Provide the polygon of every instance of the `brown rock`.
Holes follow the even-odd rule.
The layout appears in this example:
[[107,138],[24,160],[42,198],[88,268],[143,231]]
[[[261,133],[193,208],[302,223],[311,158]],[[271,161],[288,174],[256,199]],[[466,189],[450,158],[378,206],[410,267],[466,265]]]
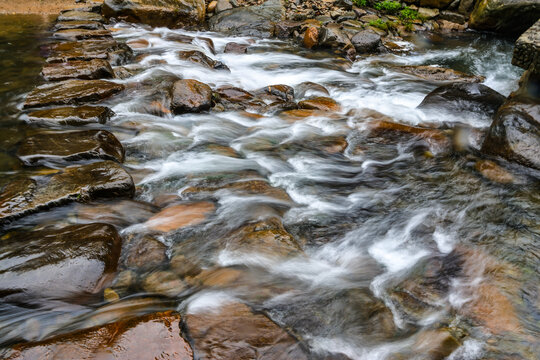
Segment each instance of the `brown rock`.
[[301,83],[295,87],[295,91],[298,98],[302,98],[306,96],[311,96],[315,95],[324,96],[330,95],[327,89],[323,86],[319,84],[312,82],[304,82],[302,83]]
[[79,107],[65,107],[42,110],[35,111],[28,114],[28,121],[32,123],[40,123],[54,125],[70,125],[74,126],[95,123],[105,124],[114,114],[109,108],[101,106],[81,106]]
[[486,178],[492,181],[504,184],[513,183],[515,180],[514,176],[509,172],[492,161],[486,160],[478,160],[475,165],[476,170],[482,174]]
[[73,21],[68,21],[58,22],[53,26],[53,31],[73,29],[78,29],[97,30],[101,30],[105,29],[102,23],[96,21],[78,20]]
[[316,27],[309,27],[306,31],[304,35],[303,41],[304,47],[310,49],[318,45],[319,29]]
[[142,282],[142,286],[145,291],[150,293],[162,295],[169,297],[175,297],[185,290],[186,286],[183,281],[178,278],[173,272],[169,271],[154,271],[146,276]]
[[188,187],[182,191],[182,195],[189,197],[195,195],[210,195],[218,190],[225,189],[244,194],[266,196],[285,201],[292,201],[286,192],[279,188],[273,187],[263,180],[248,180],[246,181],[239,181],[216,187],[211,186],[207,187]]
[[202,52],[197,50],[191,50],[189,51],[179,51],[178,56],[180,59],[189,61],[194,63],[199,64],[205,67],[218,70],[229,70],[227,66],[220,62],[210,58]]
[[255,359],[264,360],[287,359],[307,359],[306,355],[302,350],[297,341],[278,326],[263,315],[254,313],[245,305],[238,303],[233,303],[221,307],[218,313],[212,312],[186,315],[184,321],[186,326],[187,337],[192,338],[195,356],[200,359],[224,360],[229,359]]
[[165,263],[167,259],[167,255],[166,254],[167,248],[163,243],[149,235],[139,236],[131,240],[127,251],[124,263],[129,268],[134,268],[153,267]]
[[175,114],[179,114],[191,112],[197,112],[209,110],[212,104],[212,91],[209,86],[196,80],[190,79],[183,80],[179,80],[173,84],[172,95],[171,109]]
[[436,330],[430,330],[422,332],[416,340],[415,344],[413,346],[413,351],[418,354],[428,354],[428,358],[434,360],[438,359],[442,360],[446,358],[456,349],[461,346],[458,340],[447,331],[440,329]]
[[108,61],[100,59],[93,59],[89,61],[72,61],[64,63],[54,63],[45,65],[42,70],[41,75],[48,81],[58,81],[72,79],[83,79],[88,80],[106,78],[114,78],[114,72]]
[[215,207],[213,203],[207,202],[198,202],[200,203],[195,203],[174,205],[166,208],[148,220],[145,224],[150,229],[163,232],[170,232],[184,227],[196,225],[203,222],[207,218],[208,214],[214,211]]
[[66,105],[77,104],[87,102],[96,102],[107,98],[124,90],[124,85],[114,83],[102,80],[69,80],[59,83],[44,85],[36,88],[28,95],[23,108],[41,107],[53,105]]
[[241,44],[234,42],[231,42],[227,43],[224,49],[224,53],[229,53],[242,54],[247,53],[247,48],[250,46],[247,44]]
[[15,345],[7,359],[11,360],[34,359],[48,360],[59,359],[71,360],[86,359],[102,359],[119,360],[148,359],[193,360],[193,353],[189,344],[180,334],[180,315],[171,311],[146,315],[109,324],[58,336],[41,342]]
[[63,30],[58,30],[53,34],[53,38],[60,40],[74,41],[81,40],[93,39],[106,38],[112,38],[111,32],[106,29],[97,30],[79,29],[67,29]]
[[287,85],[280,84],[278,85],[271,85],[267,86],[255,91],[255,95],[263,99],[273,101],[271,100],[277,101],[292,102],[294,99],[294,88]]
[[398,71],[416,76],[426,80],[435,81],[469,82],[475,83],[484,81],[486,79],[482,76],[479,76],[467,74],[462,72],[451,69],[433,66],[428,66],[420,65],[416,66],[412,65],[408,65],[406,66],[399,66],[394,68]]
[[132,50],[127,45],[108,39],[100,39],[96,40],[87,40],[71,42],[65,42],[53,44],[46,49],[48,52],[47,63],[64,62],[78,60],[84,60],[101,59],[108,60],[113,65],[121,65],[131,60],[133,56]]
[[147,39],[134,39],[136,40],[131,40],[127,42],[127,45],[131,47],[133,49],[142,49],[147,48],[151,45],[150,44]]
[[157,211],[156,207],[148,203],[127,199],[113,200],[87,203],[83,204],[77,204],[74,208],[75,213],[73,215],[76,219],[78,223],[96,222],[97,221],[114,225],[120,228],[124,228],[133,224],[139,224],[147,220]]
[[92,12],[72,10],[72,11],[63,12],[57,19],[58,22],[67,21],[94,21],[103,23],[106,20],[100,15]]
[[207,12],[210,13],[214,12],[215,9],[217,5],[217,1],[215,0],[214,0],[210,2],[207,7]]
[[324,116],[328,115],[328,112],[323,111],[319,110],[309,109],[293,109],[295,110],[290,110],[284,111],[279,114],[280,117],[288,121],[296,121],[304,119],[309,117],[316,116]]
[[299,108],[304,109],[316,110],[325,111],[337,112],[341,110],[341,106],[334,100],[328,97],[324,97],[316,97],[301,101],[298,104]]

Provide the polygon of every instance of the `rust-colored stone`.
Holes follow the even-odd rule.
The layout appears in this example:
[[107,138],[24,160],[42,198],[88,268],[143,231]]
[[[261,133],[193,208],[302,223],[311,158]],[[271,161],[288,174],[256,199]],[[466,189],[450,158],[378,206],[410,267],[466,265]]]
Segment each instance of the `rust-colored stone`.
[[309,27],[304,34],[303,43],[306,48],[310,49],[317,45],[318,41],[319,31],[317,27]]
[[328,97],[319,96],[321,97],[316,97],[309,99],[301,101],[298,104],[299,108],[303,109],[307,109],[325,111],[332,111],[336,112],[341,110],[341,106],[334,100]]
[[195,225],[204,221],[209,213],[213,212],[215,208],[214,204],[209,202],[200,202],[196,203],[174,205],[166,208],[151,218],[146,222],[146,226],[151,229],[157,231],[168,232],[179,229],[183,227]]

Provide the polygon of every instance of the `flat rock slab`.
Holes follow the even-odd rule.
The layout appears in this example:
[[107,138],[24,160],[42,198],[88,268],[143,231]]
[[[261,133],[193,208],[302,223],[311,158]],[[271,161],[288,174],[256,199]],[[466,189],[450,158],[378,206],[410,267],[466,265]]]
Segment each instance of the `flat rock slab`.
[[0,295],[5,301],[25,300],[38,302],[43,300],[72,298],[77,296],[99,292],[116,270],[121,248],[121,238],[112,225],[97,223],[67,226],[59,229],[50,229],[35,231],[25,231],[10,233],[8,237],[0,242]]
[[0,223],[53,207],[76,201],[85,201],[96,198],[125,197],[133,196],[135,188],[132,178],[121,166],[112,161],[104,161],[85,165],[70,167],[54,175],[46,177],[28,177],[9,183],[0,194]]
[[71,42],[63,42],[50,45],[45,49],[48,53],[46,62],[51,63],[64,62],[76,60],[83,60],[102,59],[107,60],[113,65],[121,65],[126,63],[133,58],[133,53],[130,47],[125,44],[116,42],[115,40],[107,39],[101,39],[97,40],[86,40]]
[[40,123],[50,125],[82,125],[94,123],[104,124],[114,115],[113,111],[107,107],[99,106],[81,106],[79,107],[64,107],[34,111],[28,114],[28,122],[35,123]]
[[24,108],[42,107],[54,105],[66,105],[79,104],[89,102],[96,102],[107,98],[124,90],[124,85],[118,84],[112,82],[100,80],[68,80],[58,83],[45,85],[35,88],[27,97]]
[[67,21],[59,22],[55,24],[52,30],[55,31],[73,29],[78,29],[97,30],[101,30],[105,29],[102,23],[95,21],[88,21],[81,20],[77,21]]
[[48,64],[44,66],[41,73],[45,80],[50,81],[59,81],[71,79],[81,79],[88,80],[108,78],[114,78],[114,72],[111,66],[107,60],[99,59],[93,59],[89,61],[76,60],[63,63],[56,63]]
[[201,310],[199,313],[186,315],[184,321],[187,335],[192,341],[195,356],[199,359],[225,360],[232,359],[253,359],[264,360],[287,359],[307,359],[297,340],[262,314],[254,314],[249,307],[240,303],[230,303],[218,309]]
[[24,139],[17,152],[18,158],[26,165],[32,166],[41,164],[44,162],[63,162],[74,161],[84,159],[97,159],[112,160],[120,162],[124,161],[124,150],[122,145],[112,133],[104,130],[84,130],[82,131],[48,132],[34,135]]
[[46,360],[61,359],[67,360],[90,359],[130,360],[137,359],[193,360],[193,353],[189,344],[180,334],[179,328],[181,319],[179,314],[170,311],[166,312],[156,313],[91,328],[60,336],[41,342],[17,345],[12,348],[7,360],[38,359]]
[[94,21],[104,23],[105,19],[99,14],[93,12],[72,10],[74,11],[68,11],[61,14],[59,16],[57,19],[58,22],[65,21]]
[[112,38],[111,31],[104,29],[99,30],[77,29],[66,29],[57,31],[53,34],[53,38],[60,40],[66,40],[71,41],[92,39],[99,38]]

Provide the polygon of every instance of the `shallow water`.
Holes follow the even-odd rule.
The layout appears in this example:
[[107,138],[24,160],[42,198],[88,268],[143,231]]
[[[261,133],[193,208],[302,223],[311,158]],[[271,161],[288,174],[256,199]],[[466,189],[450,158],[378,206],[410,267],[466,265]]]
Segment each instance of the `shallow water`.
[[[439,65],[486,77],[485,84],[505,95],[516,89],[521,70],[510,65],[513,43],[475,33],[446,39],[420,37],[401,42],[404,53],[365,57],[353,64],[334,55],[307,51],[285,42],[256,39],[247,55],[223,54],[226,42],[248,42],[252,39],[118,24],[114,33],[117,40],[147,39],[151,47],[137,50],[135,54],[151,54],[126,67],[135,75],[119,81],[129,87],[125,94],[106,101],[117,114],[107,126],[125,144],[127,168],[137,181],[137,200],[160,204],[163,198],[178,196],[187,200],[186,187],[226,180],[267,179],[271,185],[285,190],[291,199],[241,193],[223,189],[201,199],[215,201],[216,212],[201,224],[157,237],[168,247],[168,256],[179,253],[206,268],[232,267],[243,273],[237,281],[220,286],[187,288],[173,300],[150,296],[136,286],[121,296],[129,301],[107,307],[101,298],[68,304],[45,300],[34,309],[21,304],[1,304],[0,341],[5,344],[22,340],[35,340],[127,316],[164,309],[197,312],[236,298],[248,303],[300,338],[316,357],[342,353],[353,359],[387,359],[412,358],[412,348],[422,352],[422,339],[436,329],[448,329],[462,344],[449,359],[507,358],[510,353],[534,360],[538,330],[538,275],[540,195],[536,174],[513,166],[515,184],[501,185],[481,177],[475,169],[475,149],[449,154],[408,139],[381,140],[365,136],[366,117],[350,111],[369,107],[402,123],[452,129],[458,126],[485,131],[492,121],[483,114],[424,112],[415,108],[427,94],[439,85],[397,72],[391,65]],[[192,78],[216,87],[228,84],[251,90],[274,84],[296,85],[309,80],[324,85],[343,108],[338,114],[291,121],[270,113],[258,119],[241,112],[232,112],[157,116],[148,111],[150,102],[164,101],[164,91],[175,78]],[[13,77],[14,67],[3,54],[0,74],[3,80],[0,111],[13,135],[3,137],[6,152],[3,173],[7,179],[19,171],[10,154],[14,138],[28,130],[20,125],[22,95],[38,82],[40,65],[34,34],[44,29],[42,24],[23,25],[17,39],[0,40],[0,52],[9,52],[15,40],[24,59],[22,76]],[[125,238],[147,231],[144,223],[155,210],[143,205],[113,210],[115,201],[84,205],[71,205],[26,217],[11,226],[27,228],[96,221],[96,216],[115,223]],[[244,223],[279,218],[304,249],[300,255],[283,257],[269,249],[219,247],[220,239]],[[177,59],[176,51],[198,49],[227,65],[231,71],[215,71]],[[202,40],[190,45],[166,39],[175,34],[208,37],[215,43],[215,56]],[[486,310],[474,304],[500,298],[511,304],[512,311]],[[346,139],[348,146],[342,153],[328,148],[337,139]],[[216,144],[236,150],[210,149],[206,144]],[[488,318],[501,317],[503,325]],[[519,323],[508,331],[505,324]]]

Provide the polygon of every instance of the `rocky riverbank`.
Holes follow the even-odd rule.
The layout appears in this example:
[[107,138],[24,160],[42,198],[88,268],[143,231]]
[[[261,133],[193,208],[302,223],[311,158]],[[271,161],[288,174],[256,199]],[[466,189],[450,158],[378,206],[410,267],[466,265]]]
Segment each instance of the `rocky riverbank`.
[[[228,359],[302,359],[411,358],[440,359],[474,352],[480,339],[486,342],[478,353],[500,358],[534,359],[534,326],[518,315],[537,305],[516,299],[526,297],[535,279],[530,240],[537,227],[533,218],[513,219],[512,228],[526,229],[513,240],[520,247],[531,250],[522,260],[491,254],[480,244],[487,235],[473,226],[460,230],[471,242],[450,247],[441,228],[460,217],[487,216],[482,207],[493,206],[497,235],[503,221],[509,213],[494,196],[505,187],[534,189],[538,177],[540,146],[536,27],[519,39],[514,62],[526,68],[518,89],[507,97],[483,84],[486,76],[438,66],[379,62],[379,68],[431,87],[417,108],[433,120],[447,113],[492,122],[491,127],[477,128],[466,124],[403,123],[370,108],[350,108],[335,96],[347,90],[344,79],[297,81],[290,85],[270,82],[257,88],[226,81],[242,58],[261,51],[254,37],[282,39],[308,54],[325,54],[333,61],[325,66],[331,69],[351,68],[367,55],[409,52],[402,39],[415,33],[460,32],[488,25],[493,5],[488,1],[429,1],[403,4],[336,1],[200,1],[172,2],[105,0],[103,4],[89,2],[61,12],[52,28],[51,43],[40,49],[45,58],[42,70],[43,83],[28,93],[21,108],[29,128],[11,150],[23,169],[1,187],[0,220],[4,230],[0,247],[0,297],[9,310],[39,309],[39,316],[11,327],[3,348],[5,359],[97,357],[108,353],[115,358]],[[409,218],[421,203],[405,206],[406,199],[445,198],[444,183],[432,180],[453,170],[462,198],[478,192],[487,197],[486,204],[465,215],[460,210],[430,221],[434,209],[416,214],[405,223],[400,245],[378,248],[402,235],[393,227],[400,214]],[[424,233],[435,238],[435,253],[428,256],[425,249],[407,248],[406,258],[418,257],[409,267],[389,258],[402,243],[424,238]],[[364,243],[374,238],[381,240],[360,253],[340,254],[335,267],[325,264],[315,244],[334,255],[347,241]],[[340,210],[339,221],[329,215],[339,206],[323,200],[335,192],[344,203],[363,193],[360,205]],[[315,202],[324,214],[300,215],[286,226],[286,213]],[[391,219],[385,231],[354,232],[354,224]],[[164,26],[194,31],[157,31],[138,36],[149,27]],[[159,57],[154,47],[165,41],[177,46]],[[166,68],[176,63],[193,76],[176,76]],[[401,184],[389,192],[382,185],[404,179],[421,188]],[[153,128],[173,129],[167,138],[153,138]],[[206,29],[239,37],[209,39]],[[352,80],[375,92],[374,82],[358,77]],[[307,173],[300,183],[288,187],[286,179]],[[360,337],[366,353],[347,347]],[[490,29],[512,36],[507,26],[494,25]],[[53,209],[68,209],[66,218],[53,217]],[[292,66],[292,62],[266,64],[268,68]],[[140,28],[123,27],[124,21],[142,23]],[[389,170],[396,162],[399,170],[410,169],[397,175]],[[529,14],[539,10],[536,3],[526,5]],[[535,197],[517,189],[517,198]],[[333,249],[330,239],[346,239]],[[217,55],[226,54],[235,61],[224,62]],[[300,162],[309,154],[317,155],[305,164]],[[400,159],[413,159],[411,164],[399,165]]]

